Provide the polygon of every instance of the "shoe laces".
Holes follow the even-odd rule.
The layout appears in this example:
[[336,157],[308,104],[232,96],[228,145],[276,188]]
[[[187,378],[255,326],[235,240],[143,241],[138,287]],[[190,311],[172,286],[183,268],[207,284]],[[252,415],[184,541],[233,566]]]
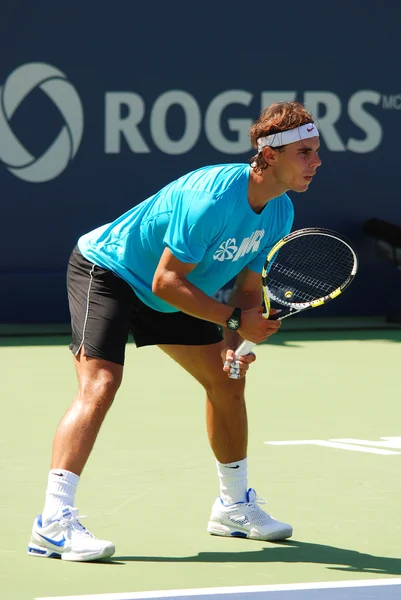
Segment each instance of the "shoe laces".
[[94,538],[94,537],[81,523],[79,519],[83,519],[87,518],[87,515],[78,515],[78,509],[72,509],[67,513],[63,514],[63,516],[60,520],[60,525],[64,530],[68,530],[76,534],[89,537]]
[[245,502],[246,505],[250,507],[256,504],[259,505],[263,505],[267,504],[267,502],[264,498],[260,497],[257,496],[255,490],[251,488],[250,488],[247,493],[248,499],[249,500]]

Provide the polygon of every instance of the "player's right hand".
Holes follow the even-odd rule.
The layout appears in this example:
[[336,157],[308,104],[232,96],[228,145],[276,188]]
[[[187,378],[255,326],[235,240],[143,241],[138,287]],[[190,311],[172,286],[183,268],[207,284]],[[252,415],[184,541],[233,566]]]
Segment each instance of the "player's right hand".
[[[249,368],[250,364],[256,361],[255,353],[251,352],[245,356],[241,356],[235,359],[235,353],[234,349],[230,348],[224,348],[221,353],[223,361],[223,371],[227,373],[228,376],[232,378],[239,379],[244,377]],[[233,371],[236,376],[233,377]]]
[[[242,338],[250,341],[256,344],[261,343],[277,332],[281,325],[281,321],[268,319],[263,316],[264,311],[262,306],[242,311],[241,318],[241,325],[238,331]],[[271,315],[278,311],[271,309]]]

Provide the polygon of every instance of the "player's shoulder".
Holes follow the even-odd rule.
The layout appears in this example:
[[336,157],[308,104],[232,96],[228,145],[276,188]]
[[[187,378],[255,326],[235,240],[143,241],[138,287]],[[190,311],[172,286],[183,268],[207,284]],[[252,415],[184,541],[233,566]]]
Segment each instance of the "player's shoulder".
[[285,192],[276,198],[282,203],[288,205],[292,205],[292,202],[290,198],[286,192]]
[[270,224],[274,223],[280,228],[283,223],[293,222],[294,216],[294,207],[292,202],[287,193],[283,193],[270,201],[267,206],[267,211],[262,212],[267,214],[265,214],[265,218]]
[[177,184],[181,187],[189,188],[194,191],[201,191],[206,192],[212,195],[217,196],[238,185],[247,184],[250,168],[248,164],[244,163],[231,163],[227,164],[222,164],[203,166],[183,176],[177,180]]
[[294,211],[293,204],[287,193],[284,193],[274,199],[275,202],[283,208],[289,211]]

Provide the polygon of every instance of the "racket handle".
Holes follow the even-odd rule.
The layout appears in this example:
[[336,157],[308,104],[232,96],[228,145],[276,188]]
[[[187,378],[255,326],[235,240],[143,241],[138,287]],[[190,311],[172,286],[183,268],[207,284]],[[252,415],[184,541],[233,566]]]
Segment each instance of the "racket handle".
[[[231,371],[229,375],[230,378],[237,379],[239,378],[239,363],[236,364],[235,361],[237,361],[240,356],[245,356],[251,352],[256,345],[255,343],[245,340],[244,340],[236,350],[234,356],[234,362],[232,365]],[[270,311],[269,308],[265,308],[265,311],[263,315],[265,319],[269,318]],[[274,318],[272,314],[270,318]],[[280,317],[276,316],[275,318],[277,319]]]
[[234,361],[230,363],[225,363],[230,366],[230,370],[229,377],[233,379],[240,379],[240,371],[238,359],[240,356],[244,356],[250,353],[256,344],[252,342],[244,340],[240,345],[235,352],[234,357]]
[[236,360],[239,356],[244,356],[250,353],[255,346],[256,344],[252,342],[244,340],[237,349],[234,356]]

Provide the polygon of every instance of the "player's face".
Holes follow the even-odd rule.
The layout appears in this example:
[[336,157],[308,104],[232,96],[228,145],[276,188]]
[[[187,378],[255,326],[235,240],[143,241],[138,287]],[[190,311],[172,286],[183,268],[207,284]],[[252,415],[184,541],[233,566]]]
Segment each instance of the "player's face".
[[307,190],[316,172],[317,168],[322,164],[318,153],[320,146],[319,138],[318,136],[290,144],[285,147],[283,152],[277,152],[276,157],[276,163],[274,167],[276,181],[285,187],[285,189],[292,190],[298,192],[303,192]]

